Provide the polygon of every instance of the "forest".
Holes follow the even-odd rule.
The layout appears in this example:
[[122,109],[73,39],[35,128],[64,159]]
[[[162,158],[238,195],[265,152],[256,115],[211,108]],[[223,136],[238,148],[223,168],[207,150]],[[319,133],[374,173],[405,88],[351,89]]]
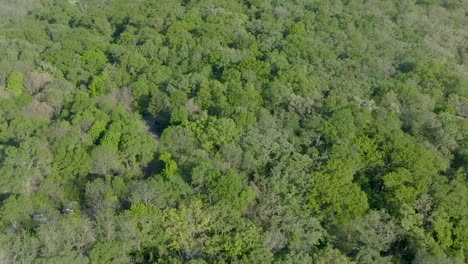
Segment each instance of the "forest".
[[468,0],[0,0],[0,263],[75,264],[147,263],[344,264],[348,263],[453,264],[468,263]]

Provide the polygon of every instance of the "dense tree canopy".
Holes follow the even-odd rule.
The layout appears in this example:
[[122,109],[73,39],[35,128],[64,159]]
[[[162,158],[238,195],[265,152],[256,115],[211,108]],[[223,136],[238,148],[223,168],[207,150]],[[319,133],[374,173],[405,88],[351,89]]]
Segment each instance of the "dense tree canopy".
[[468,4],[467,0],[304,0],[300,1],[254,0],[137,0],[20,0],[0,2],[0,263],[424,263],[466,263],[468,256]]

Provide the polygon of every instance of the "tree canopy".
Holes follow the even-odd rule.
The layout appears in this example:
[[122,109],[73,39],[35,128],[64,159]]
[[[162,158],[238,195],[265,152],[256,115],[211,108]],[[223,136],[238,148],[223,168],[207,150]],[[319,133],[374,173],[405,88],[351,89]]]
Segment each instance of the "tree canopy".
[[0,2],[0,263],[376,263],[466,263],[468,256],[468,4],[467,0],[285,0],[157,0],[18,0]]

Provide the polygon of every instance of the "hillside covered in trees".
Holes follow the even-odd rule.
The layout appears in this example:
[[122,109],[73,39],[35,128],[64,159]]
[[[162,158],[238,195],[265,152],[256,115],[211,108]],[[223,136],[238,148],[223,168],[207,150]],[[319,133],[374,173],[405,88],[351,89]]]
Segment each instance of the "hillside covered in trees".
[[434,264],[467,263],[468,251],[468,0],[71,0],[0,0],[0,263],[99,263],[318,263],[409,263]]

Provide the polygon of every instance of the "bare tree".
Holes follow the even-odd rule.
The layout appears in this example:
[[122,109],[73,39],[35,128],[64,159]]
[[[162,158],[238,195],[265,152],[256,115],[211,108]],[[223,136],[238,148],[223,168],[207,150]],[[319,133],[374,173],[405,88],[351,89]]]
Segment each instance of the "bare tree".
[[37,94],[44,86],[52,80],[51,76],[47,73],[33,72],[29,72],[26,76],[24,82],[25,87],[27,91],[28,91],[33,95]]

